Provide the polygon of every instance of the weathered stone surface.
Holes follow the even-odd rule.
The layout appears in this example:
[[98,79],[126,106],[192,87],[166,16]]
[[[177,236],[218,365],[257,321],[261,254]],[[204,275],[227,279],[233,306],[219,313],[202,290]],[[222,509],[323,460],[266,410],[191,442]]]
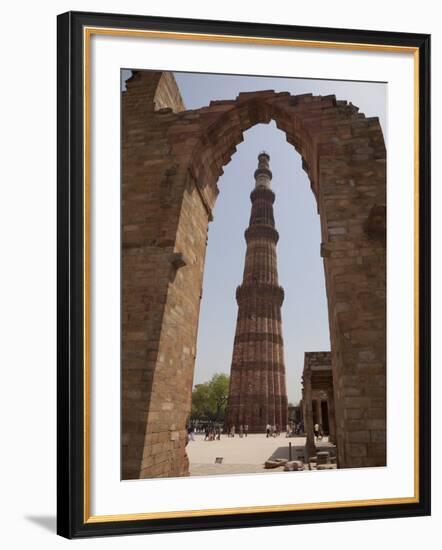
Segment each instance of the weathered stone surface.
[[270,460],[267,460],[264,465],[265,469],[271,469],[283,466],[288,462],[287,459],[274,459]]
[[304,357],[304,366],[302,378],[303,386],[303,413],[304,427],[306,434],[306,440],[307,454],[310,455],[316,451],[313,430],[317,423],[322,434],[328,435],[329,443],[335,443],[336,437],[335,400],[334,399],[333,382],[332,361],[331,352],[321,352],[305,352]]
[[330,453],[326,451],[318,451],[317,454],[317,465],[330,463]]
[[285,464],[284,469],[284,471],[300,471],[304,470],[304,466],[302,462],[300,461],[295,461],[297,460],[293,461],[289,461]]
[[251,194],[252,207],[249,226],[245,233],[247,245],[243,282],[237,289],[236,295],[238,306],[237,322],[230,376],[229,394],[226,412],[226,427],[229,432],[231,427],[248,426],[248,431],[254,433],[265,432],[267,424],[281,431],[286,428],[287,420],[287,397],[281,319],[281,307],[285,293],[278,283],[276,245],[279,236],[275,226],[273,208],[275,197],[270,184],[272,176],[269,166],[269,156],[262,152],[258,157],[258,167],[255,171],[255,187]]
[[[186,424],[190,410],[197,330],[208,227],[218,192],[217,180],[249,127],[273,119],[302,157],[317,203],[321,222],[322,254],[324,263],[330,326],[338,456],[339,467],[381,466],[386,464],[386,394],[385,381],[386,309],[386,252],[384,239],[375,237],[382,234],[382,216],[373,207],[386,204],[386,152],[381,129],[376,119],[367,119],[350,104],[328,97],[269,92],[243,94],[240,98],[189,112],[185,110],[171,73],[139,71],[128,82],[122,100],[122,413],[122,475],[124,479],[144,477],[185,475],[188,471],[186,451]],[[181,253],[188,263],[177,269],[169,261],[173,253]],[[360,410],[357,429],[350,424],[349,410]],[[350,435],[353,430],[365,434],[357,441]],[[356,376],[357,383],[350,385],[345,380],[347,376]],[[355,457],[353,445],[364,446],[366,453],[360,449]],[[375,424],[368,424],[370,419],[380,420]]]

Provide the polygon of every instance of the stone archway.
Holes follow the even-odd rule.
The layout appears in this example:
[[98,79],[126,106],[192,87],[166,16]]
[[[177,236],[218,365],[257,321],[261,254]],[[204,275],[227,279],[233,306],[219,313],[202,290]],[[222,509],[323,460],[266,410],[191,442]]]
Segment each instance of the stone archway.
[[171,73],[137,72],[127,83],[127,91],[123,93],[122,172],[122,219],[131,221],[122,226],[122,397],[123,478],[185,475],[188,471],[185,428],[190,408],[198,322],[208,225],[218,192],[217,182],[246,130],[256,124],[275,120],[277,127],[286,133],[287,139],[301,155],[317,202],[321,223],[321,252],[324,262],[332,351],[332,362],[336,410],[336,433],[339,467],[381,466],[386,464],[386,390],[385,386],[386,296],[385,250],[386,154],[383,136],[378,119],[367,118],[352,105],[333,96],[292,95],[268,91],[240,94],[235,100],[211,102],[208,107],[186,112]]

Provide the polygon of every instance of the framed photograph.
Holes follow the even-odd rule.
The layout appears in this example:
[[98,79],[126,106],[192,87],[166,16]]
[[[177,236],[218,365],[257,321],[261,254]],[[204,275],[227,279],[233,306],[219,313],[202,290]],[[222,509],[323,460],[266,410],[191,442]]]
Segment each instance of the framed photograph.
[[58,16],[58,533],[67,538],[426,515],[430,507],[430,35],[71,12]]

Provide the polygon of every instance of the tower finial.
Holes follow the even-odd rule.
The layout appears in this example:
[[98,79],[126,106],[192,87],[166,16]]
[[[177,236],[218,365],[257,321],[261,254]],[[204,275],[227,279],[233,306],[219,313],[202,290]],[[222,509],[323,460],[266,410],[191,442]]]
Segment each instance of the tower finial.
[[262,151],[258,156],[258,167],[255,171],[254,175],[255,179],[255,188],[266,188],[270,189],[271,185],[272,173],[269,166],[270,155],[266,151]]

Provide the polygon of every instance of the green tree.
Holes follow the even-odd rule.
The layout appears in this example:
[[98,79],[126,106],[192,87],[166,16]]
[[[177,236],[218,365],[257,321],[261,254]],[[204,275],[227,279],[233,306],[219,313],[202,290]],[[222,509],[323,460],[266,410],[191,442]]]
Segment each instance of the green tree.
[[191,416],[192,420],[207,420],[213,422],[223,422],[224,420],[229,388],[229,376],[222,373],[217,373],[206,383],[196,385],[192,393],[192,405]]

